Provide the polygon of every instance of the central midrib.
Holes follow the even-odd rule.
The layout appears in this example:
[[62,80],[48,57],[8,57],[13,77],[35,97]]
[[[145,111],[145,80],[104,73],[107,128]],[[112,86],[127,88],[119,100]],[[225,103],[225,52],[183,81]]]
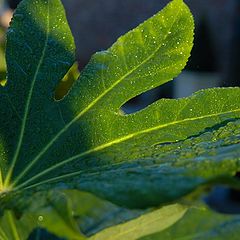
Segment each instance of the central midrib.
[[[47,151],[60,136],[64,133],[77,121],[87,112],[99,101],[109,92],[120,83],[127,77],[147,62],[160,50],[163,45],[165,40],[169,34],[169,30],[165,35],[163,39],[163,43],[158,46],[155,51],[151,54],[143,61],[138,65],[119,79],[110,87],[100,95],[93,101],[82,111],[71,121],[60,131],[56,134],[54,138],[47,144],[31,162],[21,173],[15,180],[12,184],[12,186],[15,186],[24,175],[35,165],[38,161]],[[175,18],[170,28],[169,29],[171,30],[175,23],[181,10],[179,6],[177,14],[176,13]]]
[[121,138],[117,139],[94,148],[86,151],[80,154],[76,155],[61,162],[45,170],[31,178],[19,185],[16,189],[19,189],[25,186],[29,183],[42,176],[64,165],[82,157],[86,157],[86,156],[95,152],[100,151],[109,147],[115,144],[117,144],[131,139],[142,134],[144,134],[152,132],[160,129],[178,124],[194,121],[197,121],[202,119],[211,118],[218,116],[223,115],[240,112],[240,108],[235,110],[212,114],[210,114],[198,117],[182,119],[183,120],[173,121],[173,122],[160,125],[130,134]]

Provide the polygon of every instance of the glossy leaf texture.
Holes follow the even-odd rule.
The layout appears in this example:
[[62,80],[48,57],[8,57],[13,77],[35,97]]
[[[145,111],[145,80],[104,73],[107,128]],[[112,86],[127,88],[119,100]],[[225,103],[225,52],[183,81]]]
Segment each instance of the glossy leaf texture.
[[[173,1],[162,11],[126,35],[122,37],[106,52],[101,52],[96,54],[85,69],[69,95],[59,102],[54,101],[53,97],[56,84],[65,74],[73,62],[73,40],[66,21],[62,5],[59,0],[49,1],[45,0],[37,1],[25,1],[19,5],[7,34],[7,45],[8,85],[1,92],[1,116],[5,116],[1,124],[1,173],[3,181],[3,192],[18,190],[19,191],[31,185],[50,178],[74,174],[76,170],[89,169],[94,164],[99,151],[125,139],[139,131],[145,131],[152,125],[156,125],[158,120],[154,122],[150,120],[139,124],[144,115],[140,116],[137,122],[133,122],[132,116],[126,117],[118,114],[118,110],[125,101],[139,93],[170,80],[180,72],[187,60],[192,46],[193,30],[193,19],[187,6],[180,0]],[[130,125],[125,128],[111,128],[123,123]],[[137,84],[132,81],[144,73],[145,78],[140,78]],[[128,66],[121,66],[126,59]],[[133,54],[138,57],[131,58]],[[29,58],[24,57],[29,54]],[[174,68],[169,67],[174,64]],[[106,161],[108,157],[101,162]]]
[[169,228],[161,232],[147,237],[141,238],[141,240],[170,240],[174,239],[189,240],[189,239],[194,240],[222,240],[226,239],[237,240],[239,239],[240,229],[240,216],[236,214],[237,215],[230,215],[217,213],[209,209],[205,205],[200,208],[193,208],[189,210],[181,220]]
[[[234,119],[229,119],[220,124],[205,130],[198,135],[173,143],[162,143],[153,145],[149,147],[141,147],[137,146],[131,150],[133,155],[138,157],[131,159],[129,157],[129,152],[124,151],[125,144],[123,145],[121,159],[128,158],[128,160],[114,164],[109,163],[104,166],[99,167],[97,166],[91,170],[81,171],[81,178],[74,176],[65,182],[65,186],[59,183],[58,187],[64,187],[69,186],[89,190],[102,196],[108,198],[121,205],[128,203],[127,207],[136,208],[142,208],[166,203],[178,200],[194,191],[199,187],[204,186],[210,186],[214,184],[232,184],[232,178],[236,172],[240,170],[239,166],[240,156],[239,148],[240,138],[240,120]],[[53,180],[53,186],[51,182],[45,183],[44,188],[50,188],[56,185]],[[22,192],[31,195],[31,188]],[[18,201],[14,200],[10,205],[15,205],[19,206]],[[239,187],[239,182],[237,181],[234,187]],[[24,202],[28,207],[31,202]],[[223,92],[227,89],[222,89]],[[11,198],[16,199],[17,197]]]

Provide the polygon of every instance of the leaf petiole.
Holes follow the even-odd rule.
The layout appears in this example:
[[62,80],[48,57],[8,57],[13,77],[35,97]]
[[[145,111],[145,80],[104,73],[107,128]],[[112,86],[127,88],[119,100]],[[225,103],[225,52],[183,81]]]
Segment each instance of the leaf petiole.
[[3,189],[3,181],[1,168],[0,170],[0,193]]
[[8,222],[9,220],[9,226],[11,227],[12,233],[14,237],[15,240],[21,240],[18,233],[15,221],[13,215],[13,213],[9,212],[7,212]]

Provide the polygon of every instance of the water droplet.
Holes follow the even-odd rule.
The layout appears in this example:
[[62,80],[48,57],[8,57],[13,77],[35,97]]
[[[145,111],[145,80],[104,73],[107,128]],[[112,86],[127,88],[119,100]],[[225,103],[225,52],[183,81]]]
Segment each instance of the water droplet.
[[40,215],[38,218],[38,221],[42,222],[43,220],[43,216]]
[[7,30],[8,35],[9,34],[14,33],[14,29],[10,28]]
[[23,20],[24,19],[24,15],[22,14],[16,14],[15,13],[14,18],[18,20]]

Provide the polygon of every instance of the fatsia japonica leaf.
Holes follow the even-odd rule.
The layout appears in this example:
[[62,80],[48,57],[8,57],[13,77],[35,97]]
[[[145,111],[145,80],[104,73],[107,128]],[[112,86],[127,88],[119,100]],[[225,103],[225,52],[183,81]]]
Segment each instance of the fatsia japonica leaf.
[[[75,191],[66,191],[65,195],[57,192],[54,192],[34,194],[29,201],[32,206],[28,213],[23,215],[16,226],[29,226],[28,233],[36,227],[44,227],[58,236],[77,239],[83,239],[81,234],[75,225],[79,226],[83,234],[91,239],[107,239],[110,235],[111,239],[135,239],[159,231],[171,225],[176,221],[183,216],[187,209],[183,206],[179,205],[170,205],[161,209],[137,210],[130,210],[119,207],[95,197],[87,193]],[[164,144],[153,147],[155,150],[149,148],[149,153],[154,154],[154,162],[150,159],[134,162],[135,172],[129,163],[129,168],[136,175],[133,179],[128,179],[130,185],[134,185],[133,181],[147,180],[151,174],[151,179],[158,174],[163,175],[154,181],[162,190],[163,195],[169,195],[178,193],[171,187],[178,189],[180,193],[188,188],[193,189],[199,185],[210,181],[210,185],[213,177],[222,174],[226,174],[223,176],[231,176],[231,171],[234,172],[239,161],[240,125],[240,120],[235,120],[218,126],[199,135],[186,140],[171,144]],[[121,166],[115,169],[114,174],[121,174],[123,167]],[[91,181],[96,184],[100,180],[93,177]],[[112,172],[107,170],[106,176],[111,177]],[[145,178],[141,174],[145,172],[150,174]],[[162,159],[168,163],[161,167]],[[218,182],[225,181],[226,179],[219,179]],[[121,187],[121,180],[119,185],[115,184]],[[188,233],[187,228],[184,233]],[[149,192],[153,191],[152,187]],[[185,165],[187,169],[184,171]],[[154,171],[150,170],[154,167]]]
[[[231,150],[237,148],[235,141],[227,148],[221,145],[215,152],[227,151],[229,162],[225,161],[226,167],[218,167],[216,171],[208,171],[206,176],[203,169],[207,162],[214,164],[214,159],[206,147],[206,161],[197,161],[197,157],[187,158],[188,166],[179,161],[171,161],[174,150],[162,152],[161,146],[177,146],[191,137],[201,137],[204,132],[222,123],[238,118],[240,114],[239,88],[225,89],[215,89],[199,92],[188,98],[176,100],[160,100],[142,111],[128,115],[122,114],[119,109],[125,102],[139,94],[169,81],[180,73],[189,57],[192,46],[194,25],[191,13],[182,0],[173,0],[160,12],[122,37],[109,49],[94,55],[67,96],[61,101],[54,101],[54,91],[58,82],[66,74],[74,60],[74,45],[71,33],[68,27],[60,0],[24,0],[15,12],[7,37],[7,50],[8,82],[5,88],[1,88],[0,101],[1,126],[0,130],[1,172],[0,183],[1,193],[0,197],[1,209],[8,208],[18,209],[31,206],[32,192],[54,188],[73,188],[89,191],[116,203],[133,208],[154,206],[176,200],[193,191],[196,187],[224,174],[231,175],[238,169],[239,156]],[[176,186],[176,180],[181,180]],[[215,131],[209,130],[210,135]]]

